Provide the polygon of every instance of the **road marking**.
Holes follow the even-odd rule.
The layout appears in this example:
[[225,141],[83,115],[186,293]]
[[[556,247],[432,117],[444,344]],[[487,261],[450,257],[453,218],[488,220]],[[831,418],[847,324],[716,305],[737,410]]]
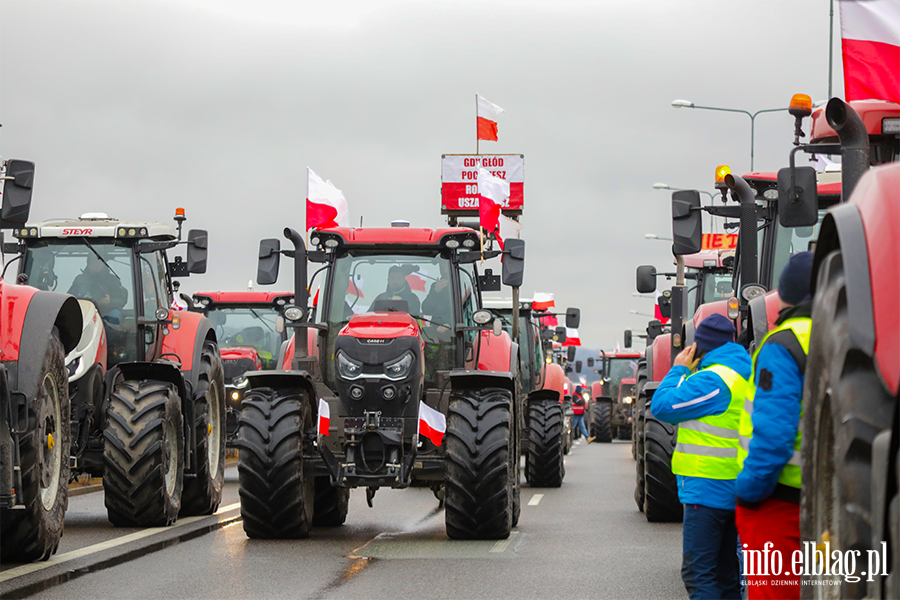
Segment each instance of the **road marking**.
[[528,502],[528,506],[537,506],[540,502],[544,495],[542,494],[534,494],[530,501]]
[[489,552],[492,553],[503,553],[507,548],[511,542],[518,534],[518,532],[511,532],[509,538],[496,542]]
[[[141,531],[126,535],[62,554],[43,562],[27,564],[0,572],[0,583],[70,561],[99,552],[113,548],[166,531],[171,531],[181,526],[188,525],[199,520],[209,518],[209,515],[183,518],[179,520],[172,526],[147,528]],[[213,515],[220,515],[240,508],[240,502],[220,507]]]

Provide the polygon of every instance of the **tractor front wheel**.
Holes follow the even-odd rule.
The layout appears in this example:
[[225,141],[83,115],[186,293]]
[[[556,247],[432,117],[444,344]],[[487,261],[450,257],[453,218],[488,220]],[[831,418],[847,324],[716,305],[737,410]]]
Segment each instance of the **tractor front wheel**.
[[528,459],[526,463],[526,478],[532,487],[561,487],[565,473],[564,460],[564,423],[562,405],[556,400],[532,400],[528,405],[529,439]]
[[591,435],[594,437],[596,442],[605,443],[610,443],[612,440],[612,402],[608,400],[599,400],[594,403],[589,425]]
[[313,514],[313,526],[336,527],[345,523],[348,512],[350,489],[332,486],[330,477],[326,476],[315,477],[315,496]]
[[683,520],[683,507],[678,498],[677,480],[671,469],[671,461],[677,435],[677,427],[660,421],[653,417],[650,403],[646,404],[644,411],[644,511],[648,522],[678,522]]

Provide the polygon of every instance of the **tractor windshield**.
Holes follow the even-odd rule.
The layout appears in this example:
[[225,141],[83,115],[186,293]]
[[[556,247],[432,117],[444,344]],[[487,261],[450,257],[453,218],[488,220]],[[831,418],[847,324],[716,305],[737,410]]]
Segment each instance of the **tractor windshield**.
[[610,397],[615,399],[619,397],[619,389],[622,379],[627,378],[636,378],[637,366],[637,358],[629,357],[621,358],[610,358],[609,379],[610,377]]
[[220,348],[241,346],[255,348],[262,363],[263,369],[274,369],[277,364],[278,354],[284,337],[276,331],[276,320],[279,313],[273,305],[267,304],[250,306],[215,306],[206,314],[215,328]]
[[781,273],[791,257],[795,254],[809,250],[814,250],[814,246],[818,236],[820,226],[825,215],[826,210],[819,210],[817,225],[807,227],[785,228],[778,224],[776,231],[773,266],[772,287],[777,287]]
[[95,304],[103,320],[107,335],[109,347],[108,359],[110,364],[139,360],[137,344],[137,316],[134,303],[133,252],[131,248],[117,244],[111,239],[68,238],[64,239],[44,239],[29,243],[21,272],[28,277],[28,284],[43,290],[57,291],[71,294],[80,300],[87,300]]

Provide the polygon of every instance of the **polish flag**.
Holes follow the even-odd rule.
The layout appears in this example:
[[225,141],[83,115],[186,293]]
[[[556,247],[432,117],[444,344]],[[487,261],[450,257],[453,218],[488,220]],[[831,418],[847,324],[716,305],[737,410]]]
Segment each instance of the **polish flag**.
[[498,129],[497,118],[501,113],[506,112],[502,108],[490,102],[477,94],[476,93],[477,107],[477,140],[498,141]]
[[508,182],[492,175],[485,168],[479,168],[478,181],[480,227],[488,233],[494,233],[502,250],[503,242],[500,231],[501,206],[508,205],[510,187]]
[[840,0],[840,12],[846,101],[876,99],[900,103],[900,0]]
[[659,304],[660,299],[662,296],[662,292],[657,292],[656,300],[656,304],[654,306],[654,315],[655,319],[659,320],[662,325],[669,323],[669,318],[663,317],[661,311]]
[[413,273],[406,276],[406,280],[408,283],[412,291],[417,291],[426,292],[426,282],[424,278],[417,274]]
[[320,398],[318,408],[318,434],[320,435],[329,436],[330,414],[329,404],[323,400],[325,399]]
[[543,325],[547,327],[554,327],[558,326],[558,321],[556,316],[552,315],[545,316],[539,317],[539,322]]
[[567,340],[562,344],[564,347],[571,346],[581,346],[578,330],[574,328],[570,328],[566,327],[566,334]]
[[347,202],[342,192],[329,181],[323,181],[312,169],[308,168],[308,180],[306,210],[306,231],[314,228],[349,227],[349,214]]
[[436,446],[440,446],[446,429],[446,418],[442,413],[431,408],[420,400],[419,407],[418,434],[423,435],[431,441]]
[[362,290],[363,280],[362,275],[356,275],[355,280],[353,276],[350,277],[348,281],[348,286],[346,294],[351,295],[354,297],[365,298]]
[[552,293],[545,293],[535,292],[533,297],[532,308],[534,310],[546,310],[555,307],[554,294]]

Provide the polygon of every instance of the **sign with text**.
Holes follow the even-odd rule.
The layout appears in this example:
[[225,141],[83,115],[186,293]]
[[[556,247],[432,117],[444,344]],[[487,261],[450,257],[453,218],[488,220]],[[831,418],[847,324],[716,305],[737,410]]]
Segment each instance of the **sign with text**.
[[503,155],[442,155],[442,214],[452,213],[477,215],[479,206],[477,181],[479,168],[483,167],[493,175],[510,183],[510,197],[507,204],[502,205],[502,212],[509,214],[519,214],[523,211],[524,159],[524,155],[516,154],[505,154]]
[[703,234],[702,241],[702,250],[731,250],[736,249],[737,246],[738,234]]

